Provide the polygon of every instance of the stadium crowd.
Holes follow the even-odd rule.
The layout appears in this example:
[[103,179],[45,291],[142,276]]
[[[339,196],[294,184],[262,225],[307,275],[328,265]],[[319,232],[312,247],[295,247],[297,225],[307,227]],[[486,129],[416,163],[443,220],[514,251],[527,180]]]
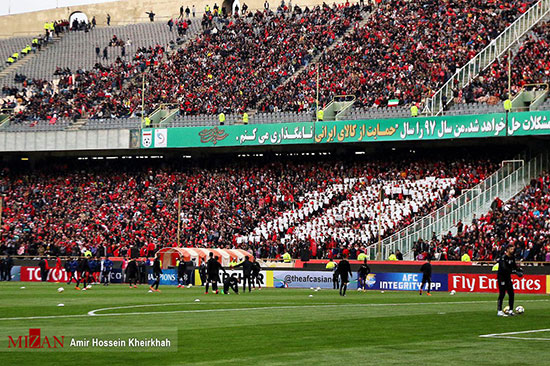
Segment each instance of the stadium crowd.
[[[550,22],[546,22],[538,25],[521,45],[516,55],[512,59],[511,66],[511,77],[512,95],[519,93],[525,84],[546,83],[550,82]],[[475,103],[473,102],[486,103],[492,105],[498,104],[508,98],[508,53],[501,60],[493,63],[489,68],[484,71],[469,85],[460,92],[454,91],[454,103]]]
[[[177,245],[177,214],[178,191],[181,199],[181,245],[204,247],[239,247],[252,250],[260,257],[278,257],[287,250],[296,257],[304,247],[320,258],[338,254],[340,248],[354,246],[348,238],[336,237],[314,243],[310,239],[282,242],[283,234],[274,230],[261,242],[238,242],[238,237],[248,234],[261,224],[308,204],[308,197],[315,192],[321,193],[351,178],[363,177],[362,181],[333,196],[323,210],[313,212],[297,221],[295,225],[303,224],[350,197],[364,185],[372,185],[379,182],[416,180],[424,177],[455,178],[452,188],[457,191],[477,183],[494,170],[497,165],[488,160],[464,159],[441,161],[418,159],[406,159],[395,161],[350,159],[346,161],[336,160],[279,163],[229,163],[223,166],[185,168],[144,166],[127,164],[109,168],[80,166],[75,169],[59,166],[42,169],[32,173],[19,173],[4,169],[0,181],[1,191],[5,194],[1,233],[2,251],[13,254],[50,255],[77,254],[88,249],[95,254],[122,255],[132,252],[136,255],[150,255],[160,247]],[[438,201],[431,201],[416,215],[432,210],[451,198],[449,187]],[[413,219],[415,213],[411,212],[395,222],[394,230]],[[365,223],[371,218],[361,218],[350,225]]]
[[104,66],[99,63],[91,70],[77,70],[71,74],[62,76],[59,81],[25,80],[21,90],[14,88],[3,88],[4,94],[11,97],[8,101],[17,100],[14,121],[52,120],[53,116],[76,119],[82,116],[87,118],[128,117],[141,112],[141,78],[132,78],[146,70],[147,89],[145,93],[146,113],[152,112],[160,103],[174,103],[179,105],[183,114],[218,113],[223,110],[227,113],[240,111],[255,105],[258,97],[269,92],[299,68],[308,64],[314,56],[341,36],[351,24],[361,18],[361,7],[347,4],[330,7],[326,5],[290,11],[274,13],[270,11],[256,12],[250,17],[223,17],[213,16],[207,29],[185,47],[172,54],[164,54],[164,47],[157,45],[148,49],[140,49],[130,62],[118,58],[112,65]]
[[513,243],[516,247],[515,255],[516,259],[528,261],[550,261],[550,175],[544,174],[530,182],[518,195],[506,203],[496,198],[487,214],[473,219],[471,225],[465,225],[460,221],[457,226],[457,231],[455,235],[450,232],[439,239],[435,236],[429,241],[420,240],[416,243],[414,253],[416,258],[423,259],[429,254],[434,258],[442,260],[469,260],[490,261],[496,259],[506,245]]
[[[40,80],[24,80],[21,89],[5,87],[6,103],[16,103],[14,122],[73,118],[120,118],[141,115],[141,78],[134,77],[146,70],[145,106],[147,114],[166,102],[179,105],[181,114],[187,115],[229,113],[238,113],[255,108],[266,112],[286,110],[301,111],[314,110],[316,94],[316,73],[319,66],[321,107],[336,95],[353,94],[357,96],[356,106],[367,108],[397,104],[407,104],[421,102],[512,22],[532,5],[532,0],[512,0],[507,2],[451,0],[447,2],[390,0],[382,2],[374,10],[370,5],[353,4],[325,5],[308,8],[281,6],[274,11],[250,12],[245,16],[205,13],[202,21],[204,32],[173,54],[157,51],[165,47],[158,45],[139,50],[129,62],[118,57],[112,65],[97,64],[93,70],[77,70],[54,81]],[[359,26],[363,12],[373,12],[364,25]],[[312,60],[320,53],[322,58],[313,64]],[[174,25],[188,21],[179,18]],[[284,82],[300,71],[289,83]]]
[[[151,110],[162,103],[179,103],[182,114],[189,115],[201,114],[238,113],[253,107],[262,96],[268,94],[277,86],[301,67],[307,65],[313,57],[340,37],[353,22],[359,20],[361,9],[358,5],[336,6],[330,7],[324,4],[310,9],[306,7],[303,12],[255,12],[252,17],[219,18],[213,22],[214,26],[171,57],[161,61],[147,74],[150,85],[156,85],[146,96],[146,103]],[[142,102],[137,97],[135,103]]]
[[502,31],[532,5],[533,1],[516,0],[504,2],[477,0],[473,1],[455,0],[440,2],[429,0],[412,1],[395,0],[383,2],[365,24],[344,37],[338,45],[323,55],[318,63],[311,65],[289,84],[282,86],[272,93],[258,109],[265,111],[279,109],[296,111],[307,110],[315,105],[317,67],[319,75],[319,101],[321,108],[338,95],[354,95],[358,98],[354,106],[367,108],[391,105],[390,101],[396,101],[401,105],[421,102],[451,77],[454,72],[485,47]]
[[54,81],[49,81],[37,79],[23,79],[22,89],[5,87],[1,90],[7,97],[4,103],[13,105],[13,101],[16,100],[14,121],[28,121],[32,124],[40,120],[46,120],[53,124],[59,118],[66,118],[75,120],[82,117],[87,118],[103,118],[126,117],[130,116],[132,112],[130,100],[132,96],[130,92],[137,92],[134,88],[123,88],[124,82],[132,78],[163,57],[164,47],[158,45],[154,47],[138,49],[132,60],[128,61],[119,58],[112,64],[107,67],[98,62],[92,70],[77,70],[73,73],[69,70],[64,70],[59,73],[61,77]]

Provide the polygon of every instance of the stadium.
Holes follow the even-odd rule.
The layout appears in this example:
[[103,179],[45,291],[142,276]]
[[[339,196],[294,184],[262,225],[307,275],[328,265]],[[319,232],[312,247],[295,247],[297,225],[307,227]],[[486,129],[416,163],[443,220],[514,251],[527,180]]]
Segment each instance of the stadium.
[[230,365],[314,365],[332,363],[391,365],[550,365],[547,354],[550,332],[550,0],[367,0],[327,3],[317,0],[238,0],[179,2],[164,0],[4,0],[0,6],[0,358],[1,365]]

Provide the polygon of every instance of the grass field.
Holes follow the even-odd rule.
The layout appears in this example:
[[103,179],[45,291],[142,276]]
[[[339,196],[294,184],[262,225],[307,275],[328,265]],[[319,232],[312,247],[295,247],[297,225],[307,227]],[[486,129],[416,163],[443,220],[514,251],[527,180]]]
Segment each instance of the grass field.
[[[417,365],[550,365],[550,297],[542,295],[516,295],[516,305],[524,305],[525,315],[508,318],[496,318],[496,294],[462,294],[435,293],[430,297],[411,292],[348,292],[348,297],[340,297],[335,290],[266,289],[238,295],[205,295],[202,288],[182,289],[164,286],[161,293],[148,293],[146,286],[133,290],[121,285],[97,286],[86,292],[76,291],[69,285],[62,294],[56,291],[60,285],[48,283],[5,283],[0,283],[0,365],[179,365],[183,364],[212,365]],[[29,328],[41,328],[42,335],[87,338],[161,337],[172,333],[178,342],[169,349],[144,351],[140,348],[117,350],[83,348],[76,352],[65,345],[63,350],[14,350],[8,348],[8,336],[29,335]],[[540,330],[546,331],[504,335],[512,338],[480,337],[480,335]]]

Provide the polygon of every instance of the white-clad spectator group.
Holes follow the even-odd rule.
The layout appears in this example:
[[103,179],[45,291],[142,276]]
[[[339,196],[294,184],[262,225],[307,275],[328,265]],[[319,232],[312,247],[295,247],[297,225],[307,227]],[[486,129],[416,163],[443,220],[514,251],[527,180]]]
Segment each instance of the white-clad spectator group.
[[[343,184],[335,184],[322,192],[312,192],[298,200],[304,203],[299,209],[285,211],[277,218],[263,222],[249,234],[238,237],[236,241],[240,244],[251,242],[256,244],[274,235],[282,236],[281,241],[285,244],[293,244],[311,239],[317,242],[324,242],[330,239],[345,241],[350,244],[363,245],[378,239],[379,230],[382,237],[391,229],[395,229],[403,218],[417,214],[422,207],[429,203],[443,199],[446,191],[449,200],[454,199],[454,186],[457,178],[444,178],[428,177],[414,181],[406,180],[382,182],[370,185],[364,177],[358,178],[346,178]],[[347,198],[335,206],[327,209],[335,193],[345,194]],[[380,197],[383,203],[380,208]],[[382,188],[383,195],[379,194]]]

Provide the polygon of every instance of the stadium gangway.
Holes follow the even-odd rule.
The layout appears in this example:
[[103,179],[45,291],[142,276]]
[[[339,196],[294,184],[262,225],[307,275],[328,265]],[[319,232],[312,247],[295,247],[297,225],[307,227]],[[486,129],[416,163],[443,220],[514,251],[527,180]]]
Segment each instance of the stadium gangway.
[[[151,127],[160,127],[162,124],[167,123],[172,120],[175,115],[179,110],[178,104],[174,103],[161,103],[149,116],[151,123]],[[142,124],[142,128],[147,127]]]
[[2,108],[4,109],[0,109],[0,129],[1,129],[10,125],[11,117],[11,116],[13,113],[13,109],[11,108]]
[[549,93],[549,84],[545,83],[537,83],[533,84],[527,84],[523,86],[522,90],[518,93],[512,99],[512,111],[517,111],[519,112],[536,110],[546,99]]
[[[530,179],[549,167],[549,156],[548,151],[525,164],[520,159],[503,161],[501,168],[475,187],[466,191],[453,201],[433,212],[415,221],[410,225],[389,237],[381,241],[380,256],[385,259],[398,248],[408,258],[412,259],[412,249],[415,242],[420,238],[430,241],[434,233],[438,236],[449,231],[460,221],[468,224],[475,214],[480,215],[485,214],[496,197],[506,201],[514,197],[527,183]],[[378,244],[374,244],[368,247],[368,254],[371,259],[375,259],[378,252]]]
[[333,100],[323,109],[325,121],[332,120],[337,120],[335,121],[344,120],[349,120],[349,112],[356,100],[356,95],[338,95],[333,97]]
[[[460,90],[466,86],[478,76],[480,72],[486,68],[499,58],[529,31],[540,21],[550,14],[550,0],[540,0],[508,27],[496,38],[465,65],[456,72],[432,97],[427,99],[423,113],[427,115],[440,115],[448,104],[452,101],[453,90],[456,88]],[[455,86],[454,84],[455,80],[459,83]]]

